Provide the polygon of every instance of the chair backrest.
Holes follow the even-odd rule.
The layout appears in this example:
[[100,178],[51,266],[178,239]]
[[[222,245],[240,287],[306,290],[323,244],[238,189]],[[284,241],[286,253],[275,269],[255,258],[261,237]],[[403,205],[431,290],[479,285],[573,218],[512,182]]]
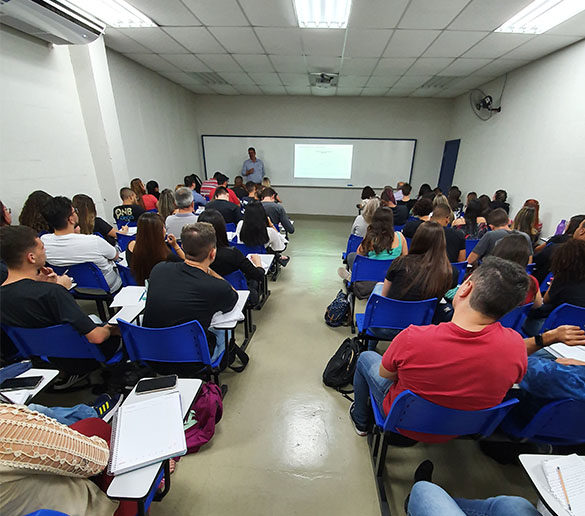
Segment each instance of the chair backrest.
[[517,307],[502,317],[499,321],[502,326],[513,329],[520,333],[525,320],[528,313],[531,309],[534,303],[529,303]]
[[152,213],[158,213],[158,211],[155,207],[154,209],[146,210],[147,212]]
[[465,241],[466,253],[466,257],[470,256],[469,255],[473,250],[479,241],[478,239],[468,239]]
[[69,516],[65,513],[61,512],[52,510],[45,509],[41,509],[31,513],[30,513],[24,516]]
[[249,289],[247,281],[244,275],[241,270],[237,270],[233,272],[224,276],[224,279],[229,282],[232,287],[237,290],[247,290]]
[[266,254],[266,248],[263,246],[248,246],[242,243],[233,241],[229,243],[230,245],[240,250],[245,256],[249,254]]
[[533,273],[535,269],[536,265],[535,263],[531,263],[526,266],[526,271],[528,275],[534,274]]
[[123,287],[130,286],[136,286],[138,285],[129,267],[127,267],[117,263],[117,268],[119,272],[122,282]]
[[126,251],[127,248],[130,242],[135,240],[136,238],[136,234],[130,235],[125,234],[121,233],[117,233],[117,241],[121,251]]
[[518,403],[517,399],[511,399],[491,408],[474,411],[469,411],[447,408],[426,400],[408,390],[399,394],[394,401],[389,413],[384,422],[384,430],[395,432],[399,430],[406,430],[432,434],[459,436],[477,434],[484,436],[490,436],[514,404]]
[[421,326],[431,324],[437,304],[437,298],[433,298],[420,301],[404,301],[387,298],[373,293],[368,300],[366,307],[364,319],[364,328],[378,328],[403,329],[411,325]]
[[357,235],[351,234],[353,235],[350,235],[347,242],[346,251],[346,255],[352,252],[356,252],[363,239],[363,237]]
[[2,327],[24,357],[47,357],[81,359],[94,359],[100,362],[106,362],[105,358],[98,346],[89,342],[85,337],[81,335],[69,324],[62,324],[44,328],[25,328],[2,325]]
[[57,266],[49,265],[57,274],[61,275],[68,271],[67,273],[77,284],[76,288],[85,289],[103,290],[108,293],[110,292],[110,288],[104,277],[102,272],[97,265],[91,262],[82,263],[68,266]]
[[407,244],[407,248],[410,249],[412,238],[405,237],[405,239]]
[[211,364],[211,359],[207,339],[201,324],[197,321],[193,321],[167,328],[148,328],[134,325],[118,318],[119,328],[130,359],[134,361],[156,361],[161,362],[196,363]]
[[384,281],[387,271],[393,260],[377,260],[368,258],[358,254],[355,259],[352,269],[351,283],[358,281]]
[[585,307],[581,307],[565,303],[563,304],[554,309],[547,318],[542,327],[542,332],[544,332],[562,325],[574,325],[582,327],[580,328],[585,328]]
[[401,232],[403,230],[404,226],[405,225],[394,225],[394,231],[397,232]]
[[465,260],[464,262],[459,262],[451,263],[452,266],[456,268],[459,272],[458,280],[458,284],[462,283],[466,273],[468,264]]
[[236,224],[232,223],[226,223],[226,231],[229,232],[235,232],[236,230]]

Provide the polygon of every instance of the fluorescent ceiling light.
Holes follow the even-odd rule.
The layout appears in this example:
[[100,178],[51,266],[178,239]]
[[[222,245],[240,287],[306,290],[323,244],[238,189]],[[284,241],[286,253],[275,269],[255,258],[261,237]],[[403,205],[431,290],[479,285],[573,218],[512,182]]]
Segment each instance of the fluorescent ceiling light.
[[152,20],[124,0],[63,0],[63,3],[73,5],[83,10],[87,13],[101,20],[106,24],[112,27],[121,28],[152,27],[158,26]]
[[341,29],[346,28],[349,16],[351,5],[351,0],[294,0],[299,26],[302,28],[328,28]]
[[518,33],[541,34],[572,17],[585,9],[585,0],[535,0],[530,4],[498,28],[496,32]]

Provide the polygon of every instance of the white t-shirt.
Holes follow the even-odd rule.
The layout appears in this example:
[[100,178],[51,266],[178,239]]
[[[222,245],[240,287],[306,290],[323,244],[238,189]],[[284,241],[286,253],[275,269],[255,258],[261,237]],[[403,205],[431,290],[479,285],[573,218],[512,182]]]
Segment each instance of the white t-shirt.
[[41,238],[45,246],[47,263],[57,266],[66,266],[89,262],[95,263],[102,272],[112,292],[118,290],[122,285],[120,277],[113,261],[118,251],[102,238],[96,235],[88,235],[72,233],[65,235],[45,234]]
[[178,213],[174,215],[169,215],[166,219],[165,223],[167,234],[173,234],[179,241],[181,238],[181,232],[183,227],[188,224],[196,223],[198,219],[198,216],[192,213]]
[[[269,239],[268,243],[265,244],[265,247],[270,247],[273,251],[278,252],[283,251],[286,247],[286,238],[273,228],[271,227],[266,227]],[[243,223],[242,219],[238,223],[236,227],[236,235],[239,243],[240,239],[240,234]]]
[[365,220],[361,214],[355,218],[352,226],[351,233],[352,235],[356,235],[361,237],[365,237],[366,231],[367,233],[368,224]]

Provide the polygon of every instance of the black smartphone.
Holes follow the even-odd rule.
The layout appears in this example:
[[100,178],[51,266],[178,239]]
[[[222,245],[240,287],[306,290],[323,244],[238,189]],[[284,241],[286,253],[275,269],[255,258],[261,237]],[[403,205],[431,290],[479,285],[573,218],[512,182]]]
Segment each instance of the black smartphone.
[[172,389],[176,387],[177,381],[177,375],[169,375],[148,379],[143,379],[138,382],[136,388],[136,394],[141,394],[165,390]]
[[39,386],[43,379],[43,376],[30,376],[26,377],[22,377],[10,378],[3,381],[0,385],[0,391],[10,391],[24,389],[34,389]]

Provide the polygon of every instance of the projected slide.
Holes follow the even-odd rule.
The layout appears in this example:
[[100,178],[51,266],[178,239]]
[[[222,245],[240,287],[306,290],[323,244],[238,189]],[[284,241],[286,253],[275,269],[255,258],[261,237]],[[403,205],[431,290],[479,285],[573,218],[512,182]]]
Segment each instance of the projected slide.
[[319,144],[294,144],[294,178],[301,178],[351,179],[352,166],[353,145]]

